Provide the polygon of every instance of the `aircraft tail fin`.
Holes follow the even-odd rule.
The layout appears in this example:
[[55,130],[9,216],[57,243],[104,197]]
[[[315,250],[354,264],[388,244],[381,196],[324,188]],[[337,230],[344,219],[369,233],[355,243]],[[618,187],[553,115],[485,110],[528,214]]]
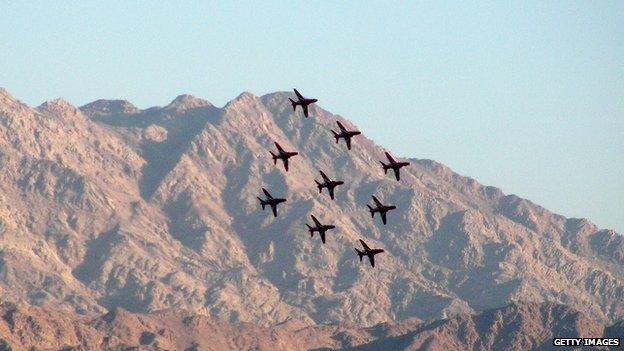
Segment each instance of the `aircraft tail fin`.
[[315,181],[316,185],[317,183],[317,187],[319,191],[319,193],[322,193],[322,187],[323,187],[321,183],[316,180]]
[[274,166],[277,162],[278,156],[276,155],[271,151],[269,151],[272,156],[274,162]]
[[312,234],[312,229],[313,229],[310,225],[306,223],[306,225],[311,234]]
[[289,99],[293,108],[293,111],[297,110],[296,109],[296,102],[290,98]]
[[256,198],[260,201],[263,211],[265,208],[265,207],[267,204],[264,200],[258,197]]
[[339,137],[338,133],[333,130],[330,131],[333,133],[336,143],[340,142],[339,141]]
[[385,174],[387,174],[387,172],[389,168],[389,166],[381,161],[379,161],[381,164],[383,168]]
[[366,206],[367,206],[371,214],[371,217],[374,217],[374,210],[371,206],[367,204]]
[[359,257],[360,262],[362,262],[362,259],[364,255],[364,252],[361,251],[356,248],[355,249],[355,250],[357,253]]

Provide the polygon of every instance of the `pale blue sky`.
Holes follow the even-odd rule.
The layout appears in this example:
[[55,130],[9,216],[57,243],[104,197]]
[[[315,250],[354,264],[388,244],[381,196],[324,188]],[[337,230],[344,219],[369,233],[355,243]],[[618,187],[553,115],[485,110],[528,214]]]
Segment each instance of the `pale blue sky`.
[[427,2],[276,2],[168,3],[124,1],[106,3],[45,1],[28,3],[4,2],[0,6],[0,85],[31,106],[61,95],[78,106],[99,98],[124,98],[142,108],[165,104],[181,93],[191,93],[221,106],[244,90],[260,95],[297,86],[306,94],[318,98],[322,107],[351,119],[369,136],[398,155],[439,160],[460,173],[526,198],[569,217],[588,217],[599,226],[624,231],[624,1],[611,1]]

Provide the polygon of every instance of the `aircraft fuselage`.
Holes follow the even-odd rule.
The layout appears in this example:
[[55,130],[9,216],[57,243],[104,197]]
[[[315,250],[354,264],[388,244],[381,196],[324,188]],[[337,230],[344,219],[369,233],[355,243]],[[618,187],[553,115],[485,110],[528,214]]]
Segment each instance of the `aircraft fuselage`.
[[310,104],[318,102],[318,100],[316,99],[304,99],[302,100],[300,99],[294,103],[295,105],[306,106],[310,105]]
[[373,208],[372,212],[377,212],[384,213],[397,208],[396,206],[391,205],[389,206],[384,206]]
[[267,204],[272,205],[270,206],[276,205],[281,203],[286,202],[286,199],[278,198],[274,198],[272,199],[268,199],[266,200]]
[[330,182],[326,182],[322,184],[321,183],[321,187],[330,188],[335,188],[336,186],[344,184],[344,182],[342,181],[332,181]]
[[359,135],[362,133],[358,131],[349,131],[347,132],[342,132],[337,134],[338,138],[350,138],[354,136]]
[[283,159],[287,159],[296,155],[298,155],[298,152],[280,152],[279,155],[275,156],[275,158]]
[[319,226],[311,227],[310,232],[325,232],[331,229],[333,229],[336,227],[333,225],[321,225],[323,226]]

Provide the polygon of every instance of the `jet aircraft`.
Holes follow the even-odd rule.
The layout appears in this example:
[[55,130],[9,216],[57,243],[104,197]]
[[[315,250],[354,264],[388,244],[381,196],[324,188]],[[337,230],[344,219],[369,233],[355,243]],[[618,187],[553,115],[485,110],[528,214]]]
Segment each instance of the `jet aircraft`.
[[272,156],[274,163],[275,165],[280,158],[283,162],[285,170],[288,171],[289,169],[289,161],[288,163],[289,158],[293,156],[298,155],[298,152],[286,152],[277,142],[273,142],[278,150],[278,154],[277,155],[271,151],[270,152]]
[[316,180],[315,181],[317,185],[320,194],[321,193],[323,188],[327,188],[329,193],[332,200],[334,199],[334,189],[336,186],[344,184],[344,182],[342,181],[333,181],[328,178],[324,172],[320,171],[320,173],[323,179],[323,183],[320,182]]
[[333,130],[331,130],[335,138],[336,143],[338,143],[340,138],[342,138],[345,140],[348,150],[351,150],[351,138],[354,136],[359,135],[362,133],[359,131],[350,131],[345,128],[340,121],[336,121],[337,124],[340,130],[340,133],[338,133]]
[[384,250],[382,249],[370,249],[368,245],[362,240],[360,238],[360,243],[361,243],[363,247],[363,251],[361,251],[356,248],[355,249],[359,257],[361,263],[363,256],[368,256],[371,265],[374,269],[375,265],[374,256],[377,254],[384,252]]
[[400,168],[404,167],[410,164],[409,162],[399,162],[395,161],[393,157],[387,152],[385,152],[385,154],[390,164],[386,164],[381,161],[380,162],[382,165],[385,174],[387,174],[388,169],[392,169],[394,172],[396,180],[399,181],[400,179]]
[[315,226],[313,227],[306,223],[307,228],[308,227],[310,234],[311,238],[312,236],[313,238],[314,232],[318,232],[323,244],[325,244],[325,234],[328,230],[333,229],[336,227],[333,225],[322,225],[313,214],[311,217],[315,224]]
[[372,217],[374,218],[374,213],[379,212],[382,219],[383,224],[386,225],[386,214],[388,211],[396,209],[396,206],[390,205],[384,205],[373,195],[372,197],[376,205],[376,207],[374,208],[367,204],[366,206],[368,207]]
[[294,101],[293,99],[289,98],[290,101],[293,108],[293,111],[296,111],[296,106],[299,105],[303,108],[304,115],[307,119],[309,117],[308,110],[308,105],[309,105],[318,101],[317,99],[305,98],[297,89],[293,89],[297,97],[298,101]]
[[262,188],[262,190],[266,196],[266,199],[264,200],[259,197],[258,196],[258,200],[259,200],[263,210],[264,210],[267,205],[271,207],[274,217],[277,217],[277,205],[281,203],[286,202],[286,199],[280,198],[275,198],[264,188]]

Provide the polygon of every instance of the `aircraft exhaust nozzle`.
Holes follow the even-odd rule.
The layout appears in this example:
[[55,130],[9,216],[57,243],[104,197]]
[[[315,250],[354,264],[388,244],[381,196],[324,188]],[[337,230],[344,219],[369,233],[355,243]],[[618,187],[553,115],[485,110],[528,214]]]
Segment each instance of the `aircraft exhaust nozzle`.
[[322,193],[322,187],[323,187],[321,183],[315,180],[315,182],[317,185],[317,187],[319,191],[319,193]]
[[362,260],[364,253],[359,250],[356,247],[355,250],[357,253],[359,257],[360,262],[362,262]]
[[383,168],[385,174],[387,174],[388,169],[389,169],[388,165],[384,164],[381,160],[380,162]]
[[375,218],[374,217],[374,210],[371,206],[367,204],[366,206],[367,206],[371,214],[371,217]]

